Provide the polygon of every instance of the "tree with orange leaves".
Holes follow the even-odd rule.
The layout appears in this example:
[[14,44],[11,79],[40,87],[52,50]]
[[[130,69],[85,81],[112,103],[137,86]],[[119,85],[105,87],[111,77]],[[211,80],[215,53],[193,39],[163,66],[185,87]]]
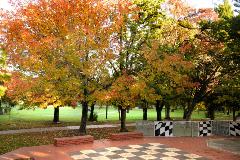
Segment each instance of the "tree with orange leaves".
[[[201,24],[203,21],[208,23],[209,22],[217,20],[218,16],[216,12],[212,9],[193,9],[189,7],[185,4],[178,0],[171,0],[168,2],[171,7],[169,9],[173,16],[173,18],[170,22],[171,25],[167,24],[166,27],[169,32],[164,32],[166,38],[159,39],[161,40],[161,46],[165,46],[165,51],[174,51],[184,59],[189,61],[192,65],[191,69],[187,68],[188,72],[185,73],[185,76],[181,75],[180,77],[184,79],[184,77],[186,78],[182,86],[182,90],[181,94],[178,94],[178,98],[176,96],[174,100],[178,99],[186,104],[183,105],[185,111],[183,118],[189,120],[192,112],[197,103],[198,103],[202,100],[198,100],[195,102],[196,99],[202,97],[198,94],[194,95],[201,85],[200,79],[199,81],[193,80],[192,72],[197,71],[202,71],[199,67],[196,62],[197,61],[201,63],[203,59],[200,55],[204,54],[209,51],[210,52],[212,51],[217,52],[221,48],[219,43],[215,49],[211,43],[207,44],[201,40],[200,41],[198,35],[204,35],[201,32]],[[167,43],[167,45],[164,45],[164,42]],[[197,50],[190,50],[194,48]],[[188,107],[192,105],[192,107]]]
[[109,48],[110,38],[114,31],[121,25],[122,21],[115,21],[111,24],[111,19],[115,19],[117,15],[112,13],[113,6],[105,1],[89,0],[75,0],[71,1],[61,0],[40,0],[34,1],[24,4],[19,1],[15,3],[16,10],[10,13],[8,12],[2,15],[1,28],[4,46],[9,56],[9,62],[16,69],[27,76],[33,79],[38,79],[36,84],[31,88],[29,98],[32,98],[32,102],[38,101],[41,106],[46,106],[53,103],[50,97],[60,100],[62,106],[68,104],[72,100],[79,101],[82,105],[82,113],[80,129],[80,133],[86,134],[86,126],[88,106],[93,100],[92,93],[97,84],[96,80],[103,74],[100,74],[101,69],[105,67],[106,61],[113,55]]

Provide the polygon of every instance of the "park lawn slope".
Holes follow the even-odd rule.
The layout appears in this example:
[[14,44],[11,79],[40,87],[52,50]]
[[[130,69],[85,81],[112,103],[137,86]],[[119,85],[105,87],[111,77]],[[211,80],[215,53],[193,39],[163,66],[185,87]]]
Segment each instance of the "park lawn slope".
[[[60,118],[61,124],[53,124],[52,122],[54,109],[51,106],[46,109],[36,108],[35,110],[29,109],[25,109],[19,110],[17,107],[12,109],[11,113],[8,115],[0,115],[0,130],[10,130],[28,128],[50,127],[57,126],[76,126],[80,125],[81,113],[81,107],[74,108],[68,107],[64,107],[60,108]],[[109,107],[108,112],[108,117],[106,120],[106,112],[105,108],[95,107],[95,111],[98,115],[98,121],[89,123],[90,124],[102,124],[119,123],[119,114],[117,109],[113,107]],[[134,122],[138,120],[142,120],[142,110],[137,108],[130,110],[127,114],[127,122],[129,123]],[[148,120],[156,120],[156,113],[155,109],[148,109]],[[181,119],[182,115],[182,110],[176,110],[175,112],[171,112],[172,119]],[[200,119],[204,118],[204,112],[194,113],[194,119]],[[164,111],[162,114],[164,118]]]

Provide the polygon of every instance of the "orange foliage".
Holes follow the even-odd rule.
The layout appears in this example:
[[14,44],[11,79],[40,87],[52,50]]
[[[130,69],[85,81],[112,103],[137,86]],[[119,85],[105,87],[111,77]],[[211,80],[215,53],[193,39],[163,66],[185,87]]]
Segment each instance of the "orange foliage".
[[[45,95],[51,94],[52,97],[63,100],[62,104],[69,103],[76,101],[80,101],[85,98],[90,99],[94,99],[93,97],[84,95],[84,89],[87,88],[89,94],[93,92],[97,87],[96,83],[89,80],[104,77],[106,73],[100,72],[105,66],[108,59],[112,59],[114,56],[109,46],[111,40],[110,36],[119,29],[124,22],[124,16],[133,10],[131,2],[127,0],[114,1],[108,2],[109,1],[87,0],[76,0],[72,1],[60,0],[41,0],[29,2],[23,6],[21,0],[12,2],[16,7],[16,11],[11,13],[7,12],[3,14],[3,20],[1,24],[1,29],[4,40],[4,44],[9,56],[9,62],[14,66],[24,72],[35,75],[38,79],[38,83],[35,83],[34,87],[30,85],[27,88],[35,89],[31,96],[33,102],[45,102],[49,98]],[[41,88],[49,89],[50,88],[49,94]],[[19,85],[19,89],[25,85]],[[53,103],[49,99],[49,104]],[[84,84],[87,79],[88,83]],[[41,95],[39,98],[39,92]]]
[[22,76],[20,73],[16,72],[11,72],[12,76],[10,81],[6,82],[5,86],[7,87],[7,93],[6,91],[7,96],[14,100],[14,101],[18,101],[23,100],[25,94],[26,97],[26,93],[28,93],[29,92],[31,87],[33,86],[34,82],[32,81],[30,81]]

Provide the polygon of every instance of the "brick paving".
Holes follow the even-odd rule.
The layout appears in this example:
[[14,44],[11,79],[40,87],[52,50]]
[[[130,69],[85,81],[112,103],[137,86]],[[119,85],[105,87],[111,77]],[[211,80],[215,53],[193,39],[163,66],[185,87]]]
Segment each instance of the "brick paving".
[[[117,147],[124,150],[124,148],[129,147],[129,145],[148,145],[151,143],[157,143],[165,145],[163,147],[178,149],[184,154],[193,154],[207,159],[214,160],[239,160],[240,156],[229,152],[223,151],[218,150],[207,147],[207,140],[222,138],[223,137],[168,137],[170,138],[164,137],[153,137],[145,138],[147,137],[140,139],[136,139],[121,141],[112,141],[104,139],[105,140],[95,140],[94,143],[85,144],[72,146],[60,147],[55,147],[52,145],[39,146],[31,147],[24,147],[0,156],[0,160],[10,160],[15,158],[26,157],[33,157],[37,160],[74,160],[71,156],[81,152],[81,151],[88,150],[104,151],[106,148],[113,147]],[[161,149],[166,150],[164,148]],[[103,159],[98,159],[101,160]]]

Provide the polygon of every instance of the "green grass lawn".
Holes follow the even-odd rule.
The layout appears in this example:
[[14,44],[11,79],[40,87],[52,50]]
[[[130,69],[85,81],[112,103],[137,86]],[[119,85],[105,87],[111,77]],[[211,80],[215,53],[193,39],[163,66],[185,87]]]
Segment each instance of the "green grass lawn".
[[[53,119],[53,115],[54,109],[51,107],[47,107],[49,108],[45,109],[38,108],[34,110],[20,110],[19,111],[17,107],[12,109],[11,113],[8,115],[4,115],[0,116],[0,121],[50,121]],[[60,109],[60,120],[66,122],[79,122],[81,117],[81,109],[82,108],[78,107],[74,109],[70,107],[63,107],[61,108]],[[118,120],[118,110],[112,107],[111,106],[108,110],[108,119],[105,118],[106,114],[106,112],[105,108],[101,108],[97,107],[95,111],[98,115],[98,121],[114,121]],[[127,120],[138,120],[142,119],[142,110],[137,108],[130,110],[127,114]],[[171,112],[171,117],[174,119],[178,118],[177,119],[181,118],[183,114],[182,110],[176,110],[175,112]],[[152,120],[156,119],[156,113],[155,109],[149,109],[148,112],[148,118]],[[205,118],[204,112],[195,113],[194,111],[193,116],[194,119],[198,119]],[[162,113],[163,117],[165,116],[164,110]]]
[[[0,130],[17,129],[26,128],[41,127],[56,126],[55,124],[52,124],[53,114],[54,110],[51,106],[45,109],[38,108],[34,110],[20,110],[16,107],[14,107],[9,115],[0,115]],[[63,123],[56,125],[58,126],[79,125],[81,117],[81,106],[74,109],[70,107],[61,107],[60,110],[60,121]],[[95,107],[95,111],[98,115],[98,120],[97,124],[102,123],[118,123],[118,110],[113,107],[109,107],[108,112],[108,119],[105,118],[106,114],[106,111],[104,107]],[[142,110],[137,108],[130,110],[127,114],[127,122],[134,122],[142,119]],[[171,118],[174,120],[182,120],[183,110],[176,110],[173,112],[171,112]],[[192,120],[197,120],[204,119],[205,115],[204,110],[199,112],[194,112],[192,116]],[[156,113],[155,109],[148,109],[148,120],[156,120]],[[231,119],[231,114],[230,116],[219,113],[217,116],[218,119]],[[164,119],[165,113],[163,110],[162,115]]]

